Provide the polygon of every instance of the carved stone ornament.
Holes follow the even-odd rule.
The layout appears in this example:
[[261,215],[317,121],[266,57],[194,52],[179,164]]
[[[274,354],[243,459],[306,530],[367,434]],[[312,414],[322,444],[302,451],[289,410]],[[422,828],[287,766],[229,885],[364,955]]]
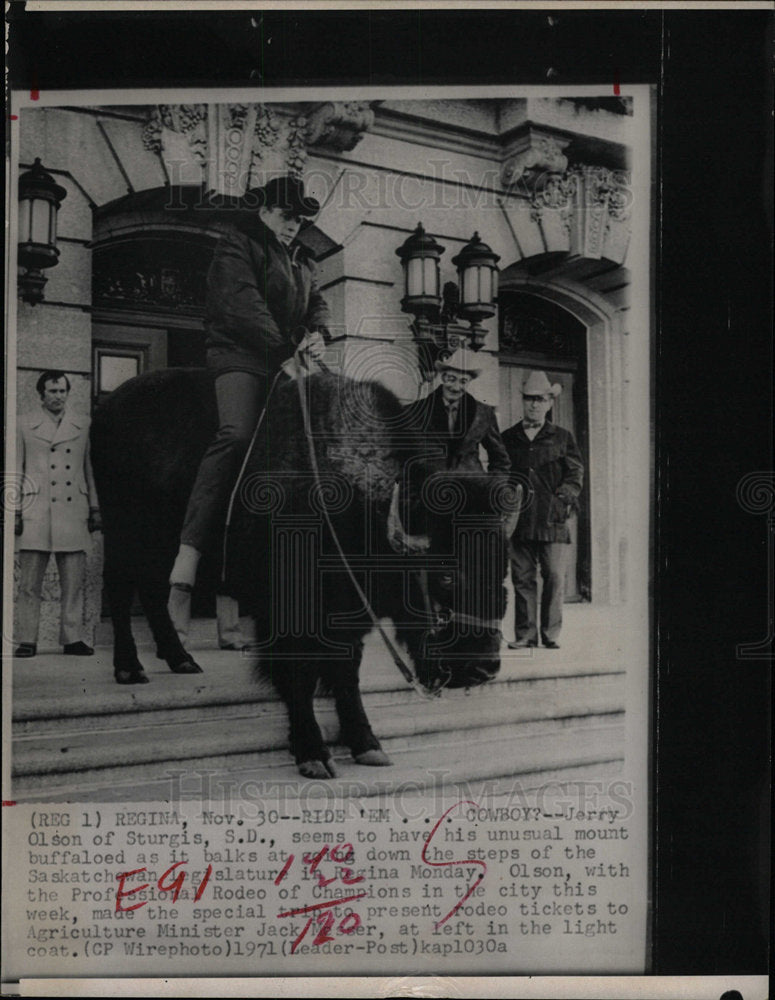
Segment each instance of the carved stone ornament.
[[572,173],[563,173],[559,174],[549,173],[539,177],[530,199],[530,209],[531,219],[535,222],[540,222],[546,210],[557,213],[563,226],[570,232],[570,219],[574,209],[574,201],[577,188],[576,176]]
[[576,165],[561,174],[547,174],[540,177],[530,198],[531,219],[542,227],[546,239],[553,244],[546,249],[567,251],[588,258],[598,259],[605,257],[617,263],[623,263],[631,232],[629,223],[632,197],[628,173],[592,165]]
[[197,156],[203,160],[206,147],[206,139],[204,131],[200,126],[207,116],[207,106],[203,104],[181,105],[170,105],[160,104],[153,108],[143,131],[143,143],[146,149],[160,153],[164,145],[165,132],[171,132],[185,137]]
[[619,263],[623,262],[630,236],[629,218],[632,194],[627,173],[623,171],[614,171],[598,166],[577,166],[572,169],[575,178],[574,209],[571,220],[571,250],[587,257],[597,259],[605,257]]
[[352,150],[360,141],[367,130],[373,125],[375,116],[370,103],[353,101],[348,102],[336,101],[311,106],[307,116],[308,120],[307,136],[309,145],[325,147],[341,152]]
[[171,184],[188,184],[205,183],[211,191],[238,197],[250,188],[263,185],[269,177],[287,173],[301,177],[307,159],[308,121],[304,116],[289,117],[270,105],[260,104],[233,103],[229,104],[157,105],[152,108],[143,131],[143,141],[145,148],[157,153],[162,160]]
[[143,143],[145,148],[160,154],[171,184],[191,184],[200,182],[203,168],[207,160],[208,150],[206,125],[207,106],[203,104],[184,105],[156,105],[152,110],[148,121],[143,131]]
[[539,176],[546,173],[561,174],[568,168],[568,161],[563,152],[567,142],[562,145],[554,138],[547,136],[537,136],[530,134],[528,146],[506,161],[501,168],[501,182],[505,189],[527,179],[527,175]]

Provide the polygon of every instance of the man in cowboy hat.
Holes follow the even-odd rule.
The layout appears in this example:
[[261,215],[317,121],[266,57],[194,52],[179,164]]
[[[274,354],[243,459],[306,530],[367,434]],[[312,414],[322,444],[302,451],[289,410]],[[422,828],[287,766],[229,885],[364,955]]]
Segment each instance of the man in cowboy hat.
[[506,474],[510,468],[510,461],[499,431],[493,408],[475,399],[467,390],[469,383],[481,373],[481,365],[472,351],[459,347],[448,358],[435,362],[441,383],[435,391],[411,405],[407,414],[407,424],[423,441],[425,458],[440,469],[483,471],[479,453],[480,444],[488,455],[488,472]]
[[558,383],[551,384],[545,372],[533,370],[523,383],[522,394],[524,409],[524,418],[503,433],[503,441],[511,460],[512,472],[527,488],[527,499],[510,546],[511,569],[515,592],[515,641],[508,644],[512,648],[538,646],[537,569],[539,565],[543,584],[540,614],[540,635],[545,648],[557,649],[562,624],[565,566],[570,536],[567,521],[577,504],[583,481],[584,468],[579,450],[570,432],[545,420],[562,388]]
[[224,513],[234,481],[273,381],[282,366],[297,350],[315,362],[323,356],[329,315],[327,306],[317,287],[312,263],[293,242],[304,219],[314,216],[321,208],[316,200],[306,195],[301,180],[290,175],[272,178],[264,187],[246,192],[245,205],[259,210],[248,212],[220,238],[208,274],[205,318],[207,363],[214,375],[219,427],[201,463],[186,512],[178,554],[171,572],[170,615],[181,636],[186,635],[190,614],[190,596],[202,550]]

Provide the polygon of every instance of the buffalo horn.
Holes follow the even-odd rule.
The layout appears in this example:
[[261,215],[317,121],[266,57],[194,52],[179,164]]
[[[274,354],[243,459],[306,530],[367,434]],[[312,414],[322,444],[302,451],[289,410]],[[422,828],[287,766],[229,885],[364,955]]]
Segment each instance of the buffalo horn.
[[387,534],[391,547],[396,551],[405,553],[426,552],[431,544],[427,535],[411,535],[406,532],[401,522],[399,510],[399,483],[394,483],[387,523]]

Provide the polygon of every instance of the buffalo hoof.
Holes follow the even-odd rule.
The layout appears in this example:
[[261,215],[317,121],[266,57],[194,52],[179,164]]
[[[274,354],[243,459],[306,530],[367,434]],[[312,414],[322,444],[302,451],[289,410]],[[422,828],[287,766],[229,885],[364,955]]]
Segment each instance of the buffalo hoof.
[[114,667],[114,676],[116,683],[123,685],[138,684],[145,684],[149,683],[149,679],[145,673],[142,665],[138,663],[128,668]]
[[354,756],[355,762],[362,765],[379,767],[380,766],[392,766],[392,760],[380,749],[371,749]]
[[203,673],[202,668],[190,656],[186,656],[186,658],[175,663],[168,662],[171,671],[177,674],[194,674]]
[[305,777],[309,778],[326,780],[337,776],[336,769],[331,761],[313,760],[310,760],[299,763],[298,768],[300,774]]

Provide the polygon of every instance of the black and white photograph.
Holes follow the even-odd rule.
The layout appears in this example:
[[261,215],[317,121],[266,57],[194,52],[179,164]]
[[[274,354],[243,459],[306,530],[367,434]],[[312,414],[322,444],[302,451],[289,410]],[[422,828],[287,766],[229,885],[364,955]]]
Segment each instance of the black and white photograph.
[[[12,86],[9,108],[7,247],[15,285],[7,296],[4,602],[5,783],[7,880],[4,982],[34,983],[147,980],[232,976],[259,996],[281,977],[499,977],[496,988],[517,991],[519,977],[638,976],[662,972],[654,958],[659,719],[658,638],[672,620],[661,516],[670,466],[661,453],[660,408],[677,373],[662,373],[663,79],[627,76],[615,65],[605,85],[555,70],[521,83],[418,83],[406,72],[382,83],[223,81],[107,84]],[[257,10],[227,23],[250,33],[259,52],[286,43]],[[764,997],[754,965],[708,988]],[[764,471],[738,502],[751,517]],[[751,642],[736,649],[741,661],[762,652]]]

